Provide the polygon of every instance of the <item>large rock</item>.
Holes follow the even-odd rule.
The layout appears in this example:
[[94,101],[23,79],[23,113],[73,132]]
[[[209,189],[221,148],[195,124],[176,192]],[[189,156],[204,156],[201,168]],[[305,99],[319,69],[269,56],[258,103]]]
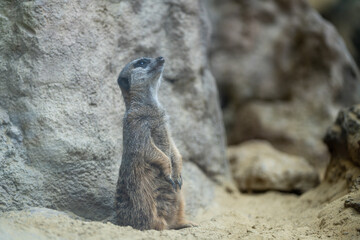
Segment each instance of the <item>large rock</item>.
[[[207,19],[202,5],[197,1],[186,0],[182,1],[80,1],[0,1],[0,49],[1,53],[0,74],[1,137],[0,146],[0,211],[22,208],[28,206],[40,206],[71,211],[85,218],[102,219],[110,217],[113,211],[114,194],[122,152],[122,119],[125,107],[116,81],[118,73],[127,62],[140,56],[164,56],[166,60],[164,80],[160,89],[160,100],[168,111],[173,135],[185,161],[194,164],[185,164],[185,171],[195,172],[198,176],[188,175],[187,183],[201,189],[208,198],[212,196],[211,186],[206,182],[197,180],[208,177],[215,178],[230,175],[225,155],[225,143],[221,113],[218,106],[216,85],[208,66],[206,58],[208,35]],[[211,199],[198,199],[192,206],[205,206]],[[193,197],[189,193],[187,201]]]
[[210,61],[214,75],[218,82],[222,103],[229,144],[237,144],[246,140],[255,138],[268,140],[277,148],[290,153],[303,156],[316,166],[324,167],[328,158],[326,148],[321,140],[326,128],[335,117],[340,106],[347,106],[360,101],[360,89],[359,72],[344,43],[334,28],[329,24],[303,0],[294,0],[290,1],[278,0],[263,1],[255,0],[212,1],[210,5],[214,31],[213,42],[210,53]]
[[235,147],[230,147],[228,150],[228,154],[234,179],[238,187],[242,191],[259,191],[276,190],[290,192],[304,192],[316,186],[319,182],[319,178],[317,173],[315,170],[304,158],[283,153],[274,149],[267,141],[249,141]]
[[[242,141],[256,138],[259,139],[269,139],[276,148],[282,151],[295,155],[301,155],[306,156],[308,161],[314,166],[319,169],[323,169],[327,162],[328,156],[326,147],[321,140],[324,134],[324,129],[320,127],[324,120],[320,117],[314,117],[310,122],[309,115],[315,114],[313,109],[311,109],[299,102],[292,104],[281,102],[275,103],[260,101],[253,101],[240,108],[236,117],[243,124],[236,124],[233,128],[233,133],[243,136]],[[299,151],[303,148],[303,154]]]
[[[324,140],[331,154],[331,158],[329,166],[327,167],[324,181],[316,188],[306,193],[302,196],[303,200],[312,203],[313,207],[324,205],[323,210],[318,214],[319,222],[319,227],[326,232],[331,232],[336,236],[342,236],[341,239],[355,239],[359,238],[360,209],[360,104],[351,107],[342,109],[339,113],[333,125],[328,130]],[[335,226],[341,226],[339,229]]]
[[44,176],[39,170],[30,166],[24,159],[26,159],[26,151],[23,145],[23,135],[19,128],[11,123],[9,117],[4,110],[0,108],[0,189],[0,211],[21,209],[27,205],[43,205],[47,203],[46,199],[47,195],[44,188]]
[[327,145],[332,156],[331,160],[326,172],[325,180],[331,182],[336,182],[342,179],[347,179],[349,190],[360,190],[360,104],[358,104],[340,111],[335,122],[328,130],[324,139],[324,140]]

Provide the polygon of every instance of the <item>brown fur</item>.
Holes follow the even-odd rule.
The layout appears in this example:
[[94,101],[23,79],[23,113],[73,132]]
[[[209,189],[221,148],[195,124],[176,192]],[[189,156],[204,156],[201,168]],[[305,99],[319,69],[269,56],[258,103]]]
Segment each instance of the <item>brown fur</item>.
[[159,230],[170,229],[178,229],[193,226],[193,224],[185,220],[184,213],[184,202],[181,190],[182,180],[181,176],[182,164],[182,158],[172,139],[167,122],[167,116],[157,99],[157,91],[160,84],[164,62],[164,58],[141,58],[127,64],[120,74],[118,81],[125,101],[126,111],[123,122],[123,152],[116,192],[117,223],[124,226],[129,225],[140,230],[153,229]]

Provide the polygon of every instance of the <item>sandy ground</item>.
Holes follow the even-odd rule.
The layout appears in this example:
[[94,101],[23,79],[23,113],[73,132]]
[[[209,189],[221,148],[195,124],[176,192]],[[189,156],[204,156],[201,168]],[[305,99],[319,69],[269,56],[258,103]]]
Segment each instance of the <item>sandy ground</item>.
[[110,223],[90,222],[73,219],[64,214],[48,214],[20,212],[14,212],[6,213],[0,217],[0,240],[27,239],[107,239],[360,239],[360,214],[353,209],[343,207],[346,196],[338,197],[344,193],[336,191],[336,187],[340,189],[343,187],[340,182],[337,186],[333,186],[333,193],[329,194],[329,186],[322,186],[305,194],[300,197],[295,195],[272,192],[254,195],[234,193],[230,194],[219,188],[216,192],[216,200],[212,206],[194,219],[199,225],[198,227],[179,230],[168,230],[160,232],[155,230],[145,231],[134,230],[130,227],[120,227]]

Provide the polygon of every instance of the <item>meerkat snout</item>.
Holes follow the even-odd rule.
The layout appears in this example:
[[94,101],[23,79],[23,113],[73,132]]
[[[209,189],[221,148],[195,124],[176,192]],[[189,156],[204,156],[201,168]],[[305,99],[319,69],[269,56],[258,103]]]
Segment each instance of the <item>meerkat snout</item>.
[[165,59],[161,56],[159,57],[158,57],[155,59],[159,62],[160,62],[164,63],[165,61]]
[[152,61],[151,62],[149,65],[149,69],[148,73],[150,74],[154,72],[157,72],[162,73],[162,72],[164,68],[165,59],[164,58],[160,56],[161,57],[158,57]]

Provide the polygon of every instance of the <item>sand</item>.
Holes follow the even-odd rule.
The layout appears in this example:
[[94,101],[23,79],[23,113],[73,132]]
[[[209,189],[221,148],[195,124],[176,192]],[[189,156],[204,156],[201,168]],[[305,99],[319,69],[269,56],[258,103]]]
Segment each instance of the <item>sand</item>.
[[4,240],[23,239],[142,239],[360,239],[360,218],[360,214],[353,209],[344,207],[344,201],[348,196],[341,192],[344,183],[339,183],[331,187],[323,184],[317,188],[301,196],[276,192],[271,192],[259,194],[242,194],[237,192],[229,193],[222,188],[216,189],[216,199],[212,206],[202,212],[194,221],[198,223],[198,227],[179,230],[168,230],[160,232],[155,230],[145,231],[134,230],[130,227],[120,227],[110,223],[94,222],[71,218],[65,214],[54,214],[30,213],[25,211],[4,213],[0,218],[0,239]]

